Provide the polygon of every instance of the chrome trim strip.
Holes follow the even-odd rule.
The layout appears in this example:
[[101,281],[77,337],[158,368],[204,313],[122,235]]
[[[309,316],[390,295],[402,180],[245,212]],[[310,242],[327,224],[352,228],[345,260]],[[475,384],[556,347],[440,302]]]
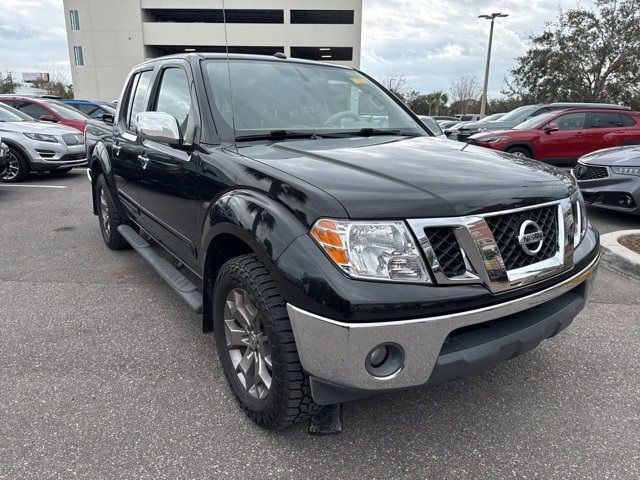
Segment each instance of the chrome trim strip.
[[[359,323],[346,323],[319,316],[287,303],[287,308],[302,366],[311,375],[340,385],[368,390],[408,387],[425,384],[432,371],[446,337],[455,329],[504,317],[529,309],[553,299],[571,290],[595,275],[600,258],[599,254],[590,264],[575,275],[543,290],[499,304],[463,312],[423,318],[383,322]],[[401,371],[392,378],[381,379],[371,376],[365,368],[365,356],[376,346],[388,342],[397,343],[405,350],[405,364]],[[590,283],[584,295],[590,294]]]

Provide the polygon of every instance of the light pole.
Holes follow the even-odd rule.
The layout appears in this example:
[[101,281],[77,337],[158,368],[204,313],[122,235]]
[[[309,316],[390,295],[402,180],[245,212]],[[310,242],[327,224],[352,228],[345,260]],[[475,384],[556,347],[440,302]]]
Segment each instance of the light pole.
[[495,18],[500,18],[507,17],[509,14],[497,13],[493,13],[488,15],[481,15],[477,17],[480,18],[491,20],[490,32],[486,62],[484,78],[483,91],[481,101],[481,105],[480,116],[484,118],[486,109],[487,99],[487,95],[490,61],[492,45],[492,39],[493,35],[494,23]]

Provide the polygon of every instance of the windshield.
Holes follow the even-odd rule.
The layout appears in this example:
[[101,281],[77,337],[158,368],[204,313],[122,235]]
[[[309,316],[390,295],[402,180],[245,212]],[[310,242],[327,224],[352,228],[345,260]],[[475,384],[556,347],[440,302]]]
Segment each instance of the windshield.
[[59,115],[64,118],[71,119],[84,120],[88,120],[90,117],[72,107],[66,105],[60,102],[54,101],[45,102],[49,108]]
[[503,113],[494,113],[496,114],[489,115],[483,118],[482,121],[495,121],[505,116],[505,114]]
[[528,129],[532,129],[544,124],[552,118],[554,117],[557,112],[547,112],[533,117],[514,127],[514,129],[524,130]]
[[17,110],[2,103],[0,103],[0,122],[13,122],[34,121],[33,118]]
[[[228,66],[226,60],[211,59],[204,62],[204,73],[211,87],[215,104],[224,121],[230,126],[234,125],[236,137],[261,134],[277,131],[288,131],[322,133],[370,130],[391,130],[409,135],[426,135],[424,129],[393,100],[391,96],[354,70],[328,66],[288,62],[231,59]],[[232,77],[229,83],[229,69]],[[229,89],[231,83],[232,101]]]
[[516,121],[519,123],[525,120],[532,113],[540,107],[533,105],[527,106],[519,107],[503,116],[500,120],[503,121]]

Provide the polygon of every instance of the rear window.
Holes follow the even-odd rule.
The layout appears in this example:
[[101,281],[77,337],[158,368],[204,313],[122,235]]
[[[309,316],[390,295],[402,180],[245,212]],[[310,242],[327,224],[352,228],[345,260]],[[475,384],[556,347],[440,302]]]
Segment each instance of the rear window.
[[590,112],[589,117],[588,128],[613,128],[622,126],[622,121],[619,113],[599,112]]
[[46,103],[48,107],[61,117],[66,119],[87,120],[88,118],[85,114],[72,107],[56,101],[47,101]]
[[622,114],[620,115],[621,119],[623,128],[624,127],[629,127],[636,126],[637,124],[634,118],[628,115]]

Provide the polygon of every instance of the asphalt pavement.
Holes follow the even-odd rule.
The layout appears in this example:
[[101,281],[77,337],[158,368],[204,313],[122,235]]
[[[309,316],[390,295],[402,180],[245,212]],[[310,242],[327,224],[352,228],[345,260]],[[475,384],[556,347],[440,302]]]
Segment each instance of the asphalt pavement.
[[[280,433],[265,432],[251,423],[236,406],[224,380],[212,336],[202,335],[200,321],[132,251],[112,252],[103,244],[95,216],[91,214],[89,186],[83,171],[75,171],[64,177],[36,177],[18,186],[0,185],[0,479],[264,478],[585,479],[640,479],[640,283],[601,266],[592,302],[568,329],[531,352],[484,373],[431,388],[385,394],[344,406],[344,434],[330,437],[308,437],[304,423]],[[589,211],[592,220],[602,232],[639,226],[640,220]]]

